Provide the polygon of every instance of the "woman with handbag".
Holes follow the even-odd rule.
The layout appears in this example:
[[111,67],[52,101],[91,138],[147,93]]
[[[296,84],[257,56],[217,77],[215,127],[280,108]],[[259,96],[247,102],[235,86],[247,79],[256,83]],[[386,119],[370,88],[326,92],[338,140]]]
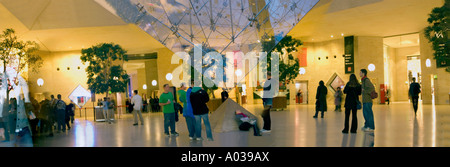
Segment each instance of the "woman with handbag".
[[348,133],[349,127],[349,123],[350,111],[352,115],[352,124],[350,130],[351,133],[356,133],[357,129],[357,109],[361,109],[361,104],[359,101],[359,95],[361,95],[361,86],[356,78],[356,74],[352,74],[351,73],[349,82],[346,85],[343,92],[346,94],[345,103],[344,108],[345,106],[345,126],[343,130],[342,129],[342,133]]

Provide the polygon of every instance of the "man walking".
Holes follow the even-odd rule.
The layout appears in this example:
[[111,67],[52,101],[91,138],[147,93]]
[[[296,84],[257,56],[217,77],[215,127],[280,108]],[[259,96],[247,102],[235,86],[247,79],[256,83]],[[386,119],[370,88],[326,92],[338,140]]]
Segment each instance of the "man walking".
[[160,97],[159,105],[162,106],[164,117],[164,132],[166,136],[170,136],[169,131],[169,126],[171,130],[170,134],[171,133],[174,136],[178,136],[178,134],[175,129],[175,116],[174,101],[174,97],[172,93],[170,92],[169,91],[170,87],[169,84],[165,84],[163,85],[164,91]]
[[145,124],[143,122],[142,111],[142,97],[138,95],[138,90],[134,90],[134,95],[131,100],[131,104],[133,105],[133,110],[134,122],[133,126],[137,126],[138,124],[137,115],[139,115],[139,118],[141,122],[141,125]]
[[418,107],[419,92],[420,94],[421,92],[419,83],[415,82],[416,79],[414,78],[412,78],[412,82],[413,81],[410,85],[409,91],[409,95],[412,101],[415,115],[416,115]]
[[375,130],[374,119],[372,107],[373,105],[371,94],[375,89],[374,85],[371,82],[367,76],[367,70],[365,69],[361,69],[360,71],[360,75],[362,83],[361,87],[362,89],[362,94],[363,112],[363,116],[365,120],[364,126],[362,130],[367,132],[371,132]]

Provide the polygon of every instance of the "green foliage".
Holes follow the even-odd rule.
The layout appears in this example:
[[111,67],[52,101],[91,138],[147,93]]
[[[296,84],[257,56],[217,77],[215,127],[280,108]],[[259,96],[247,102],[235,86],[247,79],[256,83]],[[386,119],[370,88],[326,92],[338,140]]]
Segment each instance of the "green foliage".
[[[266,40],[262,41],[262,48],[263,52],[268,52],[267,58],[268,56],[267,63],[267,70],[271,72],[271,52],[276,52],[280,53],[279,58],[279,81],[285,84],[289,82],[293,82],[294,79],[298,76],[299,72],[299,61],[297,57],[292,54],[297,53],[297,47],[298,47],[304,44],[298,39],[296,39],[291,36],[287,35],[274,47],[275,41],[275,37],[273,36]],[[282,54],[285,53],[285,55]]]
[[98,94],[107,93],[106,96],[109,96],[107,92],[116,93],[121,92],[125,92],[127,87],[127,82],[129,81],[129,77],[126,73],[126,71],[122,68],[121,63],[117,63],[117,61],[127,61],[126,51],[118,45],[111,43],[103,43],[90,47],[92,48],[82,49],[82,54],[80,58],[83,64],[90,63],[86,69],[87,76],[88,78],[87,82],[89,89],[93,91]]
[[38,72],[40,67],[42,66],[43,62],[42,58],[38,54],[39,46],[36,42],[32,41],[20,41],[17,37],[14,29],[5,29],[0,36],[0,59],[3,63],[3,68],[4,66],[3,72],[5,72],[8,65],[16,69],[17,73],[22,72],[27,66],[33,72]]
[[[425,28],[425,36],[432,44],[434,52],[434,58],[437,60],[445,60],[445,59],[450,61],[450,41],[449,37],[450,29],[450,0],[445,0],[444,6],[440,7],[434,8],[429,16],[428,20],[429,26]],[[450,72],[450,67],[447,67],[445,71]]]

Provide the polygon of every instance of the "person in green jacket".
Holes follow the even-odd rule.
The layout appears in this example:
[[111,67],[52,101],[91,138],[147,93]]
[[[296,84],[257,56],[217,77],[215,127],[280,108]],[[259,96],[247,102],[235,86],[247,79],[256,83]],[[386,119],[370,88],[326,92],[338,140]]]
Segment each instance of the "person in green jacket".
[[169,126],[171,130],[170,134],[171,133],[173,136],[177,136],[180,135],[176,132],[175,127],[175,113],[176,115],[174,108],[174,97],[172,93],[170,92],[169,91],[170,87],[169,84],[166,84],[162,87],[164,88],[164,92],[161,95],[159,101],[159,105],[162,107],[164,116],[164,132],[166,136],[170,136],[169,131]]
[[360,71],[360,75],[362,84],[361,85],[362,93],[363,115],[363,116],[365,120],[364,126],[361,130],[368,132],[373,132],[375,129],[373,112],[372,108],[373,104],[373,101],[371,97],[371,94],[375,89],[374,85],[371,82],[369,78],[367,78],[367,70],[365,69],[361,69]]

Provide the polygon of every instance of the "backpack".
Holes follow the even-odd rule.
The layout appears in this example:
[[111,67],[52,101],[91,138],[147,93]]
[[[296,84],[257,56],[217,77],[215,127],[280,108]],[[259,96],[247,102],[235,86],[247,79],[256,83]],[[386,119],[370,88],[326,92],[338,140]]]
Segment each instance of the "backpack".
[[370,95],[371,99],[374,99],[378,97],[378,95],[376,91],[374,91],[376,90],[372,91]]
[[[370,94],[371,99],[374,99],[378,97],[378,95],[376,91],[375,92],[375,87],[374,89]],[[373,84],[372,85],[374,88]],[[367,77],[366,79],[368,79]]]
[[239,125],[239,129],[242,131],[249,131],[249,129],[253,126],[251,124],[247,122],[244,122]]
[[59,110],[65,110],[66,109],[66,105],[64,101],[60,100],[58,100],[56,104],[56,109]]

